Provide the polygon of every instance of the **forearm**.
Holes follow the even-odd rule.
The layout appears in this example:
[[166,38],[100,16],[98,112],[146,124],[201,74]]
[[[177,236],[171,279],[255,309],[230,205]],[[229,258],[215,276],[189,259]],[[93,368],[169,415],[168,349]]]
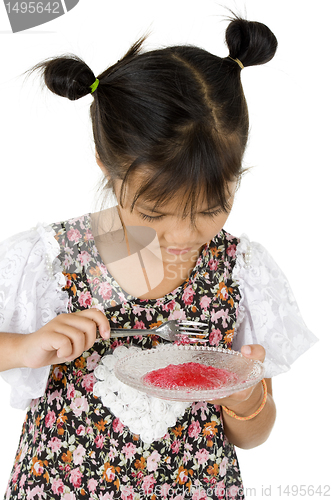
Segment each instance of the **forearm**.
[[0,372],[14,368],[22,367],[24,366],[22,353],[23,347],[23,339],[26,335],[21,334],[0,332]]
[[[271,379],[266,379],[268,391],[266,404],[260,413],[255,417],[249,420],[242,421],[230,416],[223,410],[221,410],[224,423],[224,427],[225,433],[229,441],[239,448],[248,449],[258,446],[266,441],[273,427],[276,416],[276,407],[272,396]],[[255,388],[252,394],[248,400],[240,403],[236,407],[231,408],[239,417],[248,416],[255,412],[259,407],[263,398],[263,388],[262,384],[258,384]]]

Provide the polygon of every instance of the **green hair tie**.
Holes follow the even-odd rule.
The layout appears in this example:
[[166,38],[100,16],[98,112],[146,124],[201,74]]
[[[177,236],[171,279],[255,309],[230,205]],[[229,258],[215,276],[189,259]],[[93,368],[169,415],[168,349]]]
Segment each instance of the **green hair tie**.
[[97,77],[95,81],[91,86],[90,84],[91,92],[92,94],[97,88],[99,84],[99,80]]

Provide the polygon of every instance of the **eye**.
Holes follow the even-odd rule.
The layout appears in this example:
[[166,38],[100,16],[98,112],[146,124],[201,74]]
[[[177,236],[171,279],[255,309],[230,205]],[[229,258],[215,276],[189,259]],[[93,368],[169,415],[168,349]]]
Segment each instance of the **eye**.
[[150,216],[140,212],[138,212],[139,216],[144,220],[151,222],[159,220],[163,217],[163,215],[155,216]]
[[213,211],[205,212],[201,212],[202,215],[205,216],[212,218],[216,217],[218,215],[223,211],[221,207]]

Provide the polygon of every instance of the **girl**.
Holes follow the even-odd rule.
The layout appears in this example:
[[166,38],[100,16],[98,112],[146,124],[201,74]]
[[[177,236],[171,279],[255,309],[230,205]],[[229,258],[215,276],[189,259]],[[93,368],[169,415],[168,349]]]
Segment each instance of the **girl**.
[[[237,238],[222,230],[230,212],[236,188],[243,172],[241,165],[248,137],[248,113],[240,79],[243,67],[267,63],[276,52],[277,39],[265,25],[236,18],[231,21],[225,34],[230,56],[222,59],[192,45],[173,47],[144,53],[141,49],[143,40],[138,41],[121,60],[96,77],[83,61],[73,55],[52,59],[33,67],[42,71],[49,90],[72,101],[92,93],[91,115],[97,162],[105,175],[106,193],[113,192],[119,205],[105,211],[34,228],[4,241],[1,250],[0,369],[12,388],[12,406],[28,409],[6,495],[6,499],[44,498],[69,500],[88,496],[93,499],[183,498],[244,499],[242,480],[234,447],[253,448],[267,440],[276,417],[270,378],[288,369],[290,364],[317,340],[303,323],[286,279],[264,248],[245,237]],[[242,355],[265,362],[264,382],[216,401],[194,403],[177,415],[177,419],[161,439],[144,439],[129,428],[96,397],[94,370],[109,349],[117,353],[128,346],[149,350],[164,341],[155,335],[110,339],[111,327],[152,328],[168,320],[185,318],[208,323],[209,345],[241,350]],[[158,399],[145,400],[153,418]],[[119,394],[111,386],[110,393],[121,403]]]

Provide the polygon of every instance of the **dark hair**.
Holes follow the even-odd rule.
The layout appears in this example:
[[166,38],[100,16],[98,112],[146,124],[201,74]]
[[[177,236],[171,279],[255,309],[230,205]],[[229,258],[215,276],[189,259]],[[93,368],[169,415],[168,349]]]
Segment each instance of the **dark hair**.
[[[125,185],[136,171],[141,174],[132,208],[140,195],[160,206],[172,197],[175,191],[182,194],[184,215],[189,212],[193,218],[198,197],[202,192],[209,207],[218,205],[227,211],[229,195],[227,188],[229,181],[240,178],[242,171],[242,160],[248,137],[249,124],[247,107],[240,79],[241,67],[235,59],[239,59],[244,67],[266,63],[274,56],[278,41],[266,25],[234,17],[226,29],[226,40],[230,57],[221,58],[195,46],[174,46],[142,53],[143,38],[137,41],[122,59],[98,75],[99,85],[94,92],[90,112],[97,154],[111,178],[105,187],[112,188],[114,179],[123,180],[119,203],[122,204]],[[74,100],[90,93],[96,77],[91,70],[79,57],[70,54],[41,62],[29,71],[42,68],[47,87],[54,93]]]

